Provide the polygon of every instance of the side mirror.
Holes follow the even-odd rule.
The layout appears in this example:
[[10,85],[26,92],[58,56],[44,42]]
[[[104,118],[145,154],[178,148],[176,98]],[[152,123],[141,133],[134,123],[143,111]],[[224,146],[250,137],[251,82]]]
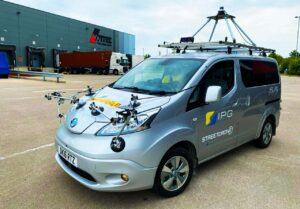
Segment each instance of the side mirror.
[[209,86],[207,89],[205,98],[205,102],[207,103],[211,103],[220,101],[222,93],[222,88],[219,86]]

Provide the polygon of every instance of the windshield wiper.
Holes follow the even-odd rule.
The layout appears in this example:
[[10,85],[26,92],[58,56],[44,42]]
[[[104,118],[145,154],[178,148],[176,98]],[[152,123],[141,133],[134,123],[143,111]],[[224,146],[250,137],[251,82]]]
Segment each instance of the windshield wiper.
[[177,94],[177,92],[173,92],[163,91],[149,91],[149,94],[156,95],[164,95],[173,94]]
[[119,89],[127,89],[132,90],[136,92],[146,92],[147,93],[151,91],[144,89],[143,89],[133,86],[115,86],[112,88]]
[[135,86],[116,86],[112,88],[119,89],[127,89],[132,90],[136,92],[140,92],[149,94],[154,95],[163,95],[176,94],[179,92],[170,92],[161,90],[159,91],[143,89],[139,88]]

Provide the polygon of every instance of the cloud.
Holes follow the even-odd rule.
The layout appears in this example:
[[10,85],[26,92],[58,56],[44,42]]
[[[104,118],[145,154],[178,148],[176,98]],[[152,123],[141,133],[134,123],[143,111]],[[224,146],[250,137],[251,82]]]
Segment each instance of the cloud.
[[[237,17],[237,22],[258,45],[276,49],[278,53],[286,55],[295,48],[296,40],[297,21],[294,17],[299,14],[300,8],[299,2],[295,0],[266,0],[262,1],[254,0],[246,0],[242,1],[232,0],[224,0],[221,4],[219,0],[202,1],[188,0],[125,0],[95,1],[63,0],[15,0],[13,2],[39,9],[103,26],[130,33],[136,35],[136,53],[141,54],[144,48],[145,53],[149,53],[156,56],[159,52],[165,53],[165,49],[160,49],[156,46],[164,41],[178,41],[181,36],[190,36],[206,21],[206,17],[217,13],[219,6],[225,6],[225,9]],[[229,37],[227,29],[223,23],[214,35],[215,40],[223,40],[225,35]],[[207,41],[213,25],[212,23],[196,37],[198,41]],[[237,37],[239,33],[234,33]]]

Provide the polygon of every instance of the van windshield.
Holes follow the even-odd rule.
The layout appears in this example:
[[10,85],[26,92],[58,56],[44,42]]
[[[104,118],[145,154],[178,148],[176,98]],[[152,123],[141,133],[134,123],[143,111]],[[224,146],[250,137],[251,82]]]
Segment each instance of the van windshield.
[[201,66],[205,60],[195,59],[158,58],[160,59],[148,59],[143,62],[135,67],[117,81],[116,81],[112,87],[116,89],[122,89],[130,91],[141,92],[152,94],[175,94],[182,90],[183,88],[195,73]]

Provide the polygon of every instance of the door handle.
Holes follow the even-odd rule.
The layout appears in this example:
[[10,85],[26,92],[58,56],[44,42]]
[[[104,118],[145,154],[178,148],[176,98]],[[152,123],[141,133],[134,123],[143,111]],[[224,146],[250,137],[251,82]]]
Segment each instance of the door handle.
[[238,100],[234,103],[233,103],[232,107],[237,107],[239,105],[239,101]]
[[250,96],[246,96],[248,97],[240,98],[234,103],[233,103],[232,107],[245,106],[247,107],[250,106]]

